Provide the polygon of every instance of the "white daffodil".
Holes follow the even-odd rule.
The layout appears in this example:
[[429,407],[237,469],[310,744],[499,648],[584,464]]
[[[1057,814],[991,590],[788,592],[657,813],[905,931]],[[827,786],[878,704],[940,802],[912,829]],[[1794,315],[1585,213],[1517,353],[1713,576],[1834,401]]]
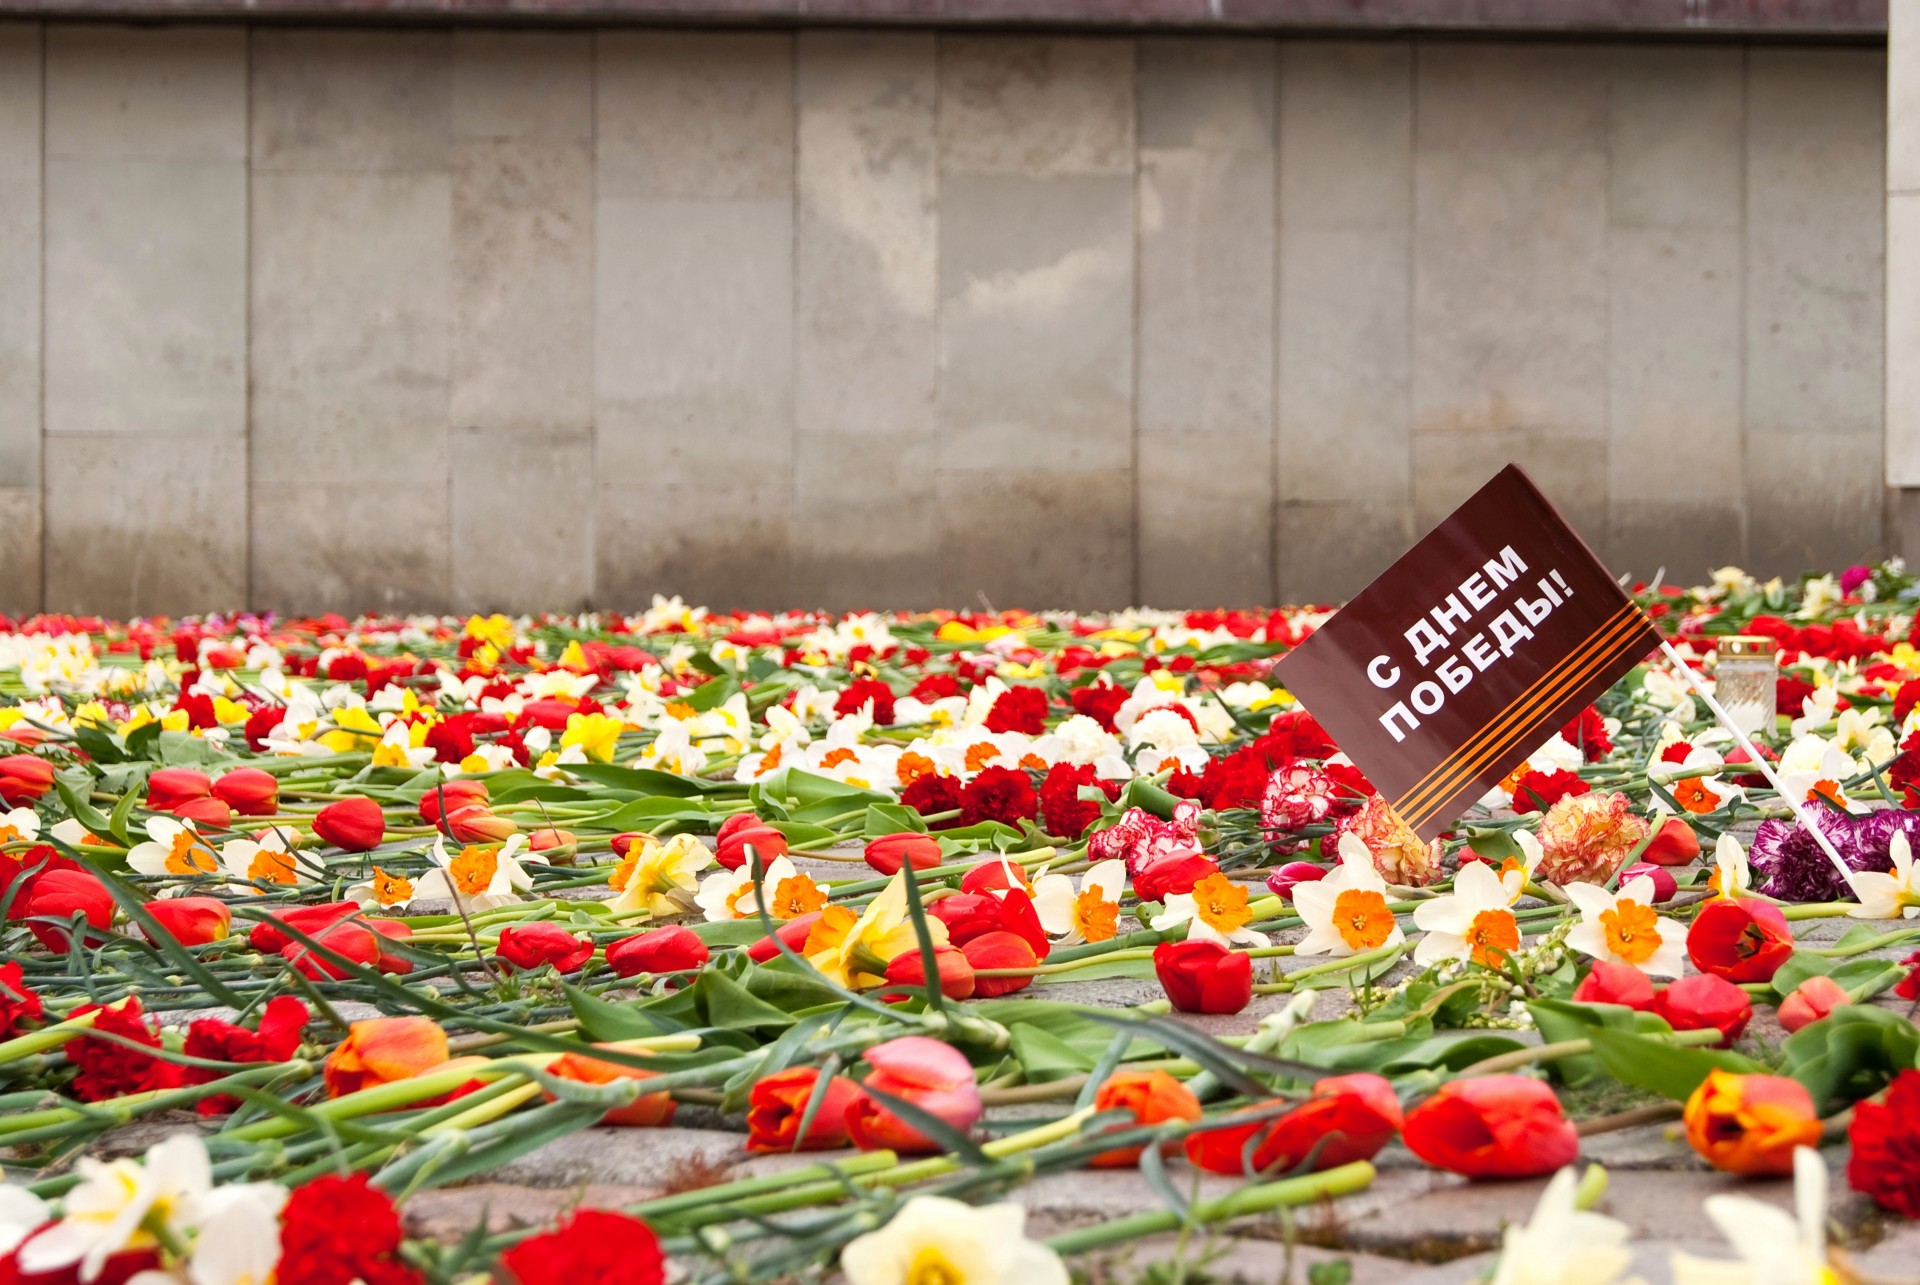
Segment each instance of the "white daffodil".
[[258,884],[292,887],[312,883],[319,873],[291,849],[288,834],[277,826],[260,833],[258,838],[234,838],[221,845],[220,858],[225,872],[234,882],[227,885],[230,891],[242,895],[259,892]]
[[1746,896],[1751,890],[1752,881],[1750,868],[1744,848],[1731,833],[1723,833],[1717,841],[1714,856],[1714,870],[1709,879],[1709,884],[1719,896],[1730,898]]
[[126,1249],[150,1247],[158,1242],[147,1226],[154,1220],[164,1224],[180,1240],[194,1204],[211,1190],[212,1176],[205,1145],[196,1134],[176,1134],[153,1146],[140,1161],[128,1157],[106,1163],[83,1155],[76,1164],[80,1183],[64,1196],[62,1220],[20,1246],[17,1265],[26,1276],[50,1273],[77,1265],[82,1282],[95,1279],[111,1256]]
[[16,808],[0,814],[0,844],[23,841],[32,842],[38,838],[40,823],[37,815],[31,808]]
[[1653,881],[1645,875],[1628,880],[1616,894],[1594,884],[1576,882],[1565,885],[1563,890],[1582,914],[1582,921],[1570,930],[1565,941],[1570,947],[1595,958],[1631,965],[1652,976],[1678,977],[1684,972],[1686,930],[1674,920],[1659,918],[1652,909],[1655,893]]
[[1077,891],[1072,878],[1063,874],[1041,874],[1033,883],[1034,908],[1043,928],[1065,945],[1109,940],[1116,935],[1119,900],[1127,885],[1126,863],[1115,858],[1094,863],[1082,876]]
[[1507,885],[1493,867],[1481,861],[1462,864],[1454,877],[1451,893],[1421,903],[1412,914],[1415,925],[1423,931],[1415,946],[1415,962],[1423,966],[1446,960],[1467,959],[1490,968],[1505,969],[1508,956],[1519,952],[1522,935],[1513,911]]
[[782,854],[764,867],[762,879],[756,884],[749,864],[736,871],[719,870],[701,882],[694,900],[710,922],[758,918],[762,905],[775,920],[786,920],[820,909],[826,904],[828,889],[797,869],[789,858]]
[[1859,774],[1863,769],[1839,746],[1818,736],[1808,735],[1796,739],[1783,752],[1776,771],[1784,797],[1805,803],[1836,807],[1850,811],[1858,810],[1854,801],[1844,792],[1841,783]]
[[1702,1201],[1706,1213],[1740,1257],[1737,1261],[1707,1260],[1676,1251],[1671,1260],[1673,1285],[1829,1285],[1837,1279],[1827,1261],[1825,1224],[1828,1180],[1826,1165],[1815,1148],[1801,1147],[1794,1152],[1795,1215],[1752,1197],[1737,1195],[1713,1195]]
[[639,913],[655,917],[677,914],[695,908],[699,885],[698,872],[713,862],[713,853],[691,835],[677,834],[663,844],[650,836],[635,841],[608,880],[618,894],[608,905],[615,914],[629,915]]
[[1860,904],[1848,911],[1851,917],[1869,919],[1920,918],[1920,867],[1916,867],[1908,838],[1904,832],[1895,832],[1889,847],[1893,865],[1891,872],[1857,872],[1853,877],[1853,889]]
[[49,1207],[44,1200],[24,1188],[0,1181],[0,1259],[9,1254],[36,1229],[47,1223],[51,1217]]
[[191,1285],[269,1285],[281,1255],[279,1214],[287,1199],[286,1188],[270,1183],[257,1183],[216,1189],[198,1202],[196,1235],[186,1265],[186,1276]]
[[1160,932],[1185,924],[1188,929],[1187,940],[1207,940],[1223,946],[1238,944],[1263,947],[1269,944],[1267,936],[1246,926],[1253,919],[1245,886],[1233,882],[1224,874],[1216,871],[1197,882],[1189,893],[1168,894],[1162,913],[1152,918],[1151,926]]
[[456,855],[447,854],[443,836],[437,836],[430,858],[435,864],[414,886],[415,899],[449,899],[470,913],[520,901],[519,894],[531,888],[531,878],[522,863],[548,864],[546,857],[538,853],[522,852],[526,844],[525,836],[516,833],[500,845],[467,845]]
[[1056,1252],[1024,1236],[1026,1210],[1017,1204],[1001,1203],[976,1207],[942,1196],[915,1196],[906,1203],[885,1227],[852,1240],[842,1252],[840,1265],[850,1285],[1064,1285],[1070,1280],[1067,1269]]
[[148,839],[135,845],[128,853],[128,866],[141,875],[183,877],[218,873],[221,867],[219,855],[209,842],[198,834],[193,820],[168,816],[154,816],[146,822]]
[[[1726,766],[1722,756],[1710,747],[1695,747],[1681,764],[1659,765],[1650,770],[1650,776],[1658,779],[1682,812],[1697,815],[1714,812],[1744,798],[1744,790],[1717,773]],[[1660,813],[1673,813],[1674,807],[1656,790],[1653,796],[1653,809]],[[1673,779],[1676,773],[1711,769],[1710,774]]]
[[375,864],[368,879],[350,885],[344,892],[344,899],[355,902],[364,909],[380,909],[386,911],[404,911],[417,894],[411,879],[387,871]]
[[1310,931],[1295,947],[1295,954],[1346,956],[1402,942],[1405,934],[1388,906],[1385,881],[1375,867],[1368,849],[1356,835],[1342,835],[1338,845],[1339,864],[1321,880],[1296,884],[1292,891],[1293,904]]
[[1545,1188],[1529,1223],[1506,1227],[1501,1255],[1489,1285],[1638,1285],[1639,1277],[1623,1277],[1632,1260],[1628,1226],[1610,1217],[1576,1208],[1576,1173],[1571,1166],[1558,1172]]

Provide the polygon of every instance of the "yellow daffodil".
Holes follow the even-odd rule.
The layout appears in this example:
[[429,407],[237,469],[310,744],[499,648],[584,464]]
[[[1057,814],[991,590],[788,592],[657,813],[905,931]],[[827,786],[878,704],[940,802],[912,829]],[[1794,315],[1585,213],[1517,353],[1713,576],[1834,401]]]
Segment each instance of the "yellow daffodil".
[[603,713],[573,713],[568,716],[566,726],[560,740],[562,748],[578,746],[587,757],[595,762],[608,763],[613,760],[618,740],[624,726],[619,718]]
[[[806,944],[806,958],[827,977],[849,988],[871,987],[884,983],[887,965],[900,954],[918,948],[918,938],[908,912],[904,869],[874,898],[857,918],[844,906],[827,906]],[[937,918],[927,917],[927,927],[935,946],[947,943],[946,926]]]
[[678,834],[663,844],[649,836],[635,842],[609,881],[620,893],[609,905],[615,914],[644,914],[656,917],[681,913],[696,906],[695,896],[699,887],[698,872],[713,862],[712,853],[692,835]]

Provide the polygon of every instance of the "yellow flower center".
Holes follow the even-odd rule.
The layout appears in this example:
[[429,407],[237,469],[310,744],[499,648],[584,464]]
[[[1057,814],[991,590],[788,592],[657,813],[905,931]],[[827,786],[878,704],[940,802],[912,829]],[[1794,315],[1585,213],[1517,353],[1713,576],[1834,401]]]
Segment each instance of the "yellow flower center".
[[1343,942],[1353,951],[1373,949],[1385,943],[1395,927],[1395,920],[1382,894],[1376,891],[1349,888],[1338,895],[1334,904],[1332,921]]
[[256,853],[249,865],[248,876],[252,881],[283,885],[290,885],[296,882],[295,866],[292,854],[263,848]]
[[1117,904],[1106,899],[1097,887],[1081,891],[1076,900],[1073,915],[1074,928],[1087,942],[1098,942],[1112,939],[1117,933]]
[[1223,935],[1229,935],[1244,926],[1251,918],[1246,889],[1230,880],[1222,873],[1215,873],[1196,883],[1193,892],[1197,917],[1208,926]]
[[1662,941],[1652,908],[1630,900],[1620,900],[1613,909],[1601,913],[1600,920],[1611,953],[1630,963],[1639,964],[1651,957]]
[[903,1285],[966,1285],[966,1275],[941,1250],[933,1246],[923,1246],[916,1251],[906,1271]]
[[174,837],[165,864],[166,871],[171,874],[184,876],[188,875],[214,873],[216,866],[212,854],[197,845],[197,839],[193,832],[183,830]]
[[1503,909],[1491,909],[1479,912],[1472,921],[1465,936],[1470,948],[1470,956],[1473,961],[1489,967],[1504,967],[1504,955],[1509,955],[1518,949],[1521,937],[1516,921],[1511,911]]
[[450,864],[450,871],[454,885],[462,894],[470,896],[483,894],[491,883],[498,868],[498,847],[468,846]]

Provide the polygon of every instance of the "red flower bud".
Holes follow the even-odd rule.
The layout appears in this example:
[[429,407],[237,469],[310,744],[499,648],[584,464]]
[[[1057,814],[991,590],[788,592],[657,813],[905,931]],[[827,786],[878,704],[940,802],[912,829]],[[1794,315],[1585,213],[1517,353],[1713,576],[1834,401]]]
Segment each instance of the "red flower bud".
[[218,798],[204,797],[186,801],[174,809],[174,815],[194,822],[199,830],[222,830],[230,828],[232,821],[232,814],[227,804]]
[[1619,874],[1619,882],[1623,884],[1634,877],[1647,877],[1653,885],[1653,900],[1656,904],[1668,902],[1675,896],[1678,890],[1677,880],[1666,868],[1641,862],[1628,867]]
[[1781,1026],[1790,1033],[1825,1018],[1837,1008],[1853,1002],[1848,992],[1829,976],[1816,975],[1806,979],[1779,1004],[1778,1015]]
[[316,936],[332,925],[359,912],[360,906],[352,900],[307,906],[299,906],[271,912],[269,917],[260,921],[248,932],[248,943],[253,950],[263,953],[278,953],[295,939],[280,929],[283,924],[311,937]]
[[1207,940],[1189,940],[1159,944],[1152,955],[1156,974],[1174,1007],[1183,1013],[1234,1014],[1245,1008],[1252,999],[1252,967],[1250,957]]
[[785,835],[771,827],[762,825],[737,829],[718,841],[715,858],[722,867],[736,871],[746,866],[748,861],[747,848],[752,847],[763,868],[788,851],[788,845]]
[[578,841],[574,833],[565,829],[553,828],[543,828],[532,832],[528,838],[528,847],[533,852],[546,852],[576,846]]
[[1291,904],[1293,891],[1298,884],[1322,880],[1329,872],[1328,868],[1311,862],[1296,861],[1286,863],[1269,874],[1266,879],[1266,885],[1271,892]]
[[159,923],[160,927],[184,946],[200,946],[225,939],[231,932],[231,912],[226,903],[215,897],[190,896],[157,900],[145,903],[144,909]]
[[963,1054],[941,1041],[923,1036],[905,1036],[874,1046],[864,1056],[873,1070],[861,1084],[861,1093],[846,1109],[847,1130],[860,1150],[890,1149],[902,1153],[941,1151],[942,1146],[893,1113],[875,1092],[905,1101],[964,1134],[984,1111],[972,1066]]
[[773,934],[748,947],[747,952],[749,959],[756,963],[765,963],[782,954],[778,943],[783,943],[795,953],[804,954],[807,940],[821,916],[821,912],[815,911],[799,916],[780,925]]
[[1638,968],[1628,964],[1605,960],[1596,960],[1588,974],[1573,991],[1572,1000],[1581,1003],[1602,1003],[1620,1005],[1640,1011],[1652,1010],[1655,1000],[1655,993],[1650,978]]
[[1700,853],[1700,846],[1697,836],[1687,821],[1677,816],[1667,819],[1655,833],[1651,840],[1641,853],[1641,861],[1657,866],[1683,866],[1697,859]]
[[255,768],[239,768],[226,773],[212,784],[213,796],[224,802],[235,814],[250,817],[273,815],[278,809],[278,779],[266,772]]
[[1687,938],[1688,956],[1699,970],[1735,982],[1760,982],[1769,981],[1794,951],[1794,936],[1780,909],[1769,903],[1749,898],[1716,898],[1702,906],[1689,928]]
[[799,1137],[799,1127],[814,1093],[820,1070],[810,1066],[792,1067],[756,1081],[749,1093],[747,1150],[758,1152],[784,1152],[842,1148],[848,1144],[846,1117],[848,1108],[862,1095],[858,1084],[843,1077],[832,1077],[804,1138]]
[[350,852],[365,852],[377,847],[384,837],[385,819],[379,804],[363,796],[354,796],[329,804],[316,815],[313,824],[314,833],[324,842]]
[[471,804],[454,810],[444,817],[444,828],[450,837],[463,844],[501,843],[518,832],[518,827],[511,819],[493,814],[485,804]]
[[625,857],[634,843],[648,839],[653,836],[640,832],[625,832],[614,835],[610,841],[611,850],[618,857]]
[[[944,997],[963,1000],[975,995],[978,983],[972,962],[964,952],[949,945],[938,945],[934,950],[939,989]],[[889,962],[885,975],[889,983],[924,992],[927,982],[923,958],[918,948],[911,948]],[[993,955],[995,947],[980,947],[981,938],[975,944],[982,954]],[[1022,978],[988,979],[992,982],[1020,982]],[[1031,951],[1022,940],[1020,944],[1030,959]],[[1031,963],[995,966],[1031,967]]]
[[[1210,1172],[1235,1175],[1244,1173],[1250,1138],[1265,1131],[1249,1157],[1254,1171],[1291,1170],[1311,1159],[1316,1172],[1376,1155],[1403,1126],[1402,1110],[1390,1084],[1381,1076],[1364,1072],[1322,1079],[1314,1085],[1312,1096],[1277,1119],[1259,1119],[1246,1124],[1189,1134],[1184,1147],[1191,1163]],[[1248,1110],[1257,1111],[1277,1105],[1268,1101]]]
[[[994,930],[972,938],[959,948],[972,974],[972,993],[980,998],[993,998],[1025,989],[1033,983],[1031,975],[999,977],[978,976],[978,970],[1033,969],[1040,961],[1029,942],[1019,934],[1002,930]],[[946,966],[941,962],[944,994]],[[918,966],[917,951],[909,951],[915,958],[914,968]]]
[[[17,897],[10,917],[17,918],[45,917],[60,920],[62,924],[30,923],[29,929],[44,948],[61,953],[68,951],[70,934],[63,925],[79,913],[93,929],[105,929],[112,923],[115,905],[112,895],[96,876],[83,870],[48,869],[34,879],[21,906]],[[96,939],[85,933],[89,945]]]
[[613,971],[621,976],[690,971],[702,967],[710,957],[710,949],[690,928],[675,925],[647,932],[612,943],[606,949],[606,962]]
[[418,806],[418,815],[427,824],[438,826],[444,814],[449,814],[469,805],[487,805],[490,795],[484,782],[470,778],[455,778],[428,789],[422,794]]
[[306,976],[315,980],[340,980],[351,975],[335,961],[317,952],[323,950],[365,967],[377,967],[382,972],[404,974],[411,971],[411,962],[385,951],[385,943],[388,938],[404,939],[412,934],[408,925],[390,920],[371,919],[356,921],[337,921],[312,933],[317,949],[311,949],[304,943],[289,940],[278,952]]
[[1152,860],[1136,869],[1132,880],[1134,892],[1141,900],[1163,903],[1170,894],[1190,893],[1201,880],[1219,872],[1217,864],[1203,855],[1188,855]]
[[1000,900],[987,893],[959,893],[929,901],[926,905],[927,914],[945,924],[951,945],[962,947],[972,940],[988,933],[1002,930]]
[[915,870],[928,869],[940,865],[944,858],[938,842],[927,835],[909,832],[882,836],[871,840],[865,845],[864,856],[867,864],[882,875],[889,876],[897,873],[909,860]]
[[546,920],[503,928],[497,946],[497,954],[517,970],[531,971],[549,963],[561,974],[578,970],[593,956],[594,946],[591,940],[577,936],[558,924]]
[[1574,1125],[1565,1118],[1554,1092],[1545,1083],[1521,1075],[1491,1075],[1450,1081],[1406,1115],[1402,1138],[1408,1148],[1431,1165],[1472,1178],[1524,1178],[1548,1175],[1574,1161],[1580,1148]]
[[1738,985],[1714,974],[1701,974],[1681,978],[1661,990],[1656,996],[1653,1011],[1675,1030],[1718,1029],[1722,1034],[1721,1047],[1730,1047],[1744,1030],[1754,1013],[1749,998]]
[[715,835],[716,843],[723,841],[742,830],[767,827],[754,811],[749,810],[730,815],[722,822]]
[[183,804],[208,797],[213,784],[205,773],[195,769],[180,767],[158,769],[149,776],[146,806],[153,811],[174,812]]
[[0,758],[0,801],[11,807],[29,804],[53,788],[54,769],[51,763],[32,755],[9,755]]

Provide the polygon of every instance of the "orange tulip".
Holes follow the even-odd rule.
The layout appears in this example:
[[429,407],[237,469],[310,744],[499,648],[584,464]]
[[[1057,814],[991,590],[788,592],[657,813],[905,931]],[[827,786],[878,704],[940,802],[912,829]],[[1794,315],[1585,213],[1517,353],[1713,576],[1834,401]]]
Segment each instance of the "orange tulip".
[[362,1089],[411,1078],[438,1068],[449,1060],[449,1047],[446,1033],[430,1019],[419,1015],[370,1019],[352,1023],[346,1038],[327,1056],[322,1073],[329,1097],[339,1097]]
[[[608,1084],[623,1079],[642,1079],[655,1077],[657,1072],[610,1062],[577,1053],[568,1052],[562,1055],[546,1069],[556,1077],[594,1085]],[[670,1124],[676,1104],[668,1092],[642,1095],[628,1105],[611,1109],[602,1117],[601,1124],[638,1127],[656,1127]],[[554,1100],[550,1092],[547,1099]]]
[[1743,1075],[1712,1069],[1686,1102],[1683,1116],[1688,1140],[1698,1154],[1723,1171],[1746,1175],[1787,1175],[1793,1173],[1793,1151],[1800,1146],[1818,1147],[1822,1128],[1809,1092],[1798,1081],[1778,1076],[1757,1074]]
[[[1163,1070],[1156,1069],[1148,1072],[1118,1071],[1101,1085],[1094,1102],[1097,1111],[1126,1110],[1132,1112],[1138,1125],[1153,1125],[1172,1120],[1197,1121],[1204,1113],[1199,1101],[1186,1085]],[[1136,1164],[1145,1147],[1135,1146],[1112,1150],[1094,1157],[1089,1163],[1095,1167],[1126,1167]]]

